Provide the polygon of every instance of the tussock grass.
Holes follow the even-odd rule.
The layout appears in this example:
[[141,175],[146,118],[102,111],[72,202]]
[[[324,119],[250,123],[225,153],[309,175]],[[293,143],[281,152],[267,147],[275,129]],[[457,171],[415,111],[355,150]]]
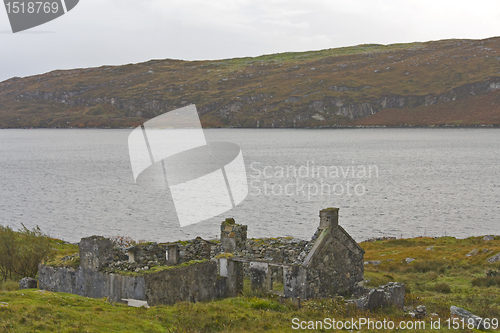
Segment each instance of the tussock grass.
[[[430,238],[421,237],[410,239],[402,239],[367,242],[359,244],[366,250],[365,261],[376,260],[383,261],[378,266],[365,265],[365,279],[371,280],[367,286],[374,286],[387,282],[391,278],[395,281],[405,282],[406,288],[406,303],[411,306],[426,305],[428,313],[436,313],[445,320],[449,315],[449,309],[451,305],[465,308],[475,314],[487,318],[500,318],[500,274],[498,270],[500,263],[487,263],[487,259],[500,252],[500,241],[496,239],[492,241],[483,241],[482,237],[472,237],[465,239],[456,239],[452,237]],[[474,249],[478,250],[476,255],[466,256]],[[416,259],[410,263],[405,262],[407,257]]]

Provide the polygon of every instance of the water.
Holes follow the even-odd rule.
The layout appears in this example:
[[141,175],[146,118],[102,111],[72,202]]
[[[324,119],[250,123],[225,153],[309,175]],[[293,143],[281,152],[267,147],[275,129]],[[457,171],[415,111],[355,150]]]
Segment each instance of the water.
[[[127,138],[131,130],[115,130],[39,129],[35,130],[0,130],[0,223],[17,229],[23,224],[29,228],[38,225],[51,236],[75,242],[88,235],[129,236],[137,240],[167,241],[197,237],[214,238],[219,235],[220,222],[227,217],[234,217],[238,223],[249,225],[249,237],[292,236],[309,240],[319,222],[318,210],[328,207],[340,207],[340,224],[358,241],[371,237],[388,236],[405,237],[450,235],[462,238],[475,235],[500,234],[500,129],[346,129],[324,130],[290,129],[205,129],[206,139],[238,143],[243,151],[250,186],[248,198],[233,210],[198,224],[180,228],[172,209],[172,203],[165,193],[144,190],[134,183],[128,155]],[[328,193],[326,184],[335,190]]]

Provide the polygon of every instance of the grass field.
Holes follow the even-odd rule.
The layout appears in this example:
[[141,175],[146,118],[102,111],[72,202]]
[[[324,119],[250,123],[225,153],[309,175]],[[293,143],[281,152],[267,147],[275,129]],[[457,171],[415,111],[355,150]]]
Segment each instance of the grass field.
[[[396,323],[412,319],[402,310],[391,308],[362,311],[347,307],[340,300],[315,300],[303,301],[300,308],[290,300],[281,305],[274,295],[257,295],[246,289],[240,297],[200,303],[179,303],[173,306],[161,306],[149,308],[132,308],[122,304],[112,304],[105,299],[91,299],[74,295],[36,290],[18,290],[17,281],[8,281],[0,284],[0,332],[296,332],[292,327],[294,318],[303,321],[320,321],[326,318],[345,320],[368,318],[375,320],[390,320]],[[439,318],[445,332],[451,304],[462,307],[483,318],[500,319],[500,263],[489,263],[485,260],[500,251],[500,238],[486,242],[480,237],[461,239],[444,237],[436,239],[426,238],[402,239],[360,243],[366,251],[365,261],[381,261],[379,265],[365,264],[365,277],[368,286],[377,286],[393,280],[406,283],[406,306],[426,305],[428,316],[424,320],[426,324],[426,330],[411,330],[425,332],[430,331],[430,322]],[[68,253],[75,249],[61,243],[60,251]],[[408,264],[406,258],[416,259]],[[475,248],[474,255],[466,256]],[[433,312],[437,316],[430,317]]]

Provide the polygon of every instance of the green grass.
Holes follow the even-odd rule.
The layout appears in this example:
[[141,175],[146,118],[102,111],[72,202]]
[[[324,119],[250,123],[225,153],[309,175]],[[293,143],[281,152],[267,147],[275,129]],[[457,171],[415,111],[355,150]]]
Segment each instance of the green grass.
[[[486,242],[480,237],[472,237],[465,239],[456,239],[451,237],[434,238],[420,238],[391,240],[361,243],[366,252],[364,261],[375,260],[383,261],[380,265],[365,265],[365,279],[369,280],[368,286],[374,286],[391,281],[400,281],[406,283],[408,304],[413,305],[423,304],[427,306],[427,313],[437,312],[443,319],[448,314],[451,305],[465,308],[475,314],[487,318],[500,318],[500,291],[497,276],[493,276],[500,266],[500,263],[490,264],[485,260],[500,251],[500,239]],[[465,256],[473,249],[479,249],[478,254],[470,257]],[[414,262],[406,263],[405,258],[415,258]]]
[[107,268],[104,269],[104,271],[112,272],[117,273],[123,275],[134,276],[138,276],[152,274],[157,273],[163,271],[175,269],[183,267],[185,267],[202,263],[207,262],[210,260],[208,259],[203,259],[201,260],[192,260],[178,265],[172,266],[152,266],[150,269],[146,270],[140,270],[139,272],[131,271],[122,271],[124,270],[117,271]]
[[19,282],[10,280],[4,281],[1,278],[0,281],[0,291],[11,291],[18,290],[19,288]]
[[45,264],[50,266],[59,267],[65,267],[78,268],[81,258],[77,257],[72,260],[62,260],[64,257],[73,255],[79,253],[79,249],[78,245],[67,243],[61,240],[55,239],[51,239],[52,246],[55,250],[55,252],[50,260],[48,260]]

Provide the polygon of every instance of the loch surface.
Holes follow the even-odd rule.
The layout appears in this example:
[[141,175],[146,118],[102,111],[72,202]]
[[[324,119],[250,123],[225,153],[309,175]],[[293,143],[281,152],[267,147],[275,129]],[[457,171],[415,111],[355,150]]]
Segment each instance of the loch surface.
[[152,191],[136,186],[131,170],[127,139],[132,130],[76,129],[18,129],[0,130],[0,224],[18,228],[23,224],[29,228],[39,225],[42,230],[52,236],[74,242],[88,235],[129,236],[136,240],[169,241],[196,237],[215,238],[219,235],[220,223],[225,217],[234,217],[237,223],[247,224],[249,237],[292,236],[309,240],[319,222],[318,210],[328,207],[340,207],[340,223],[357,241],[380,236],[408,237],[449,235],[462,238],[475,235],[500,234],[500,129],[418,128],[393,129],[374,128],[367,129],[205,129],[207,141],[223,141],[237,143],[241,148],[245,161],[249,190],[247,198],[234,209],[206,221],[181,228],[178,223],[171,199],[166,191]]

